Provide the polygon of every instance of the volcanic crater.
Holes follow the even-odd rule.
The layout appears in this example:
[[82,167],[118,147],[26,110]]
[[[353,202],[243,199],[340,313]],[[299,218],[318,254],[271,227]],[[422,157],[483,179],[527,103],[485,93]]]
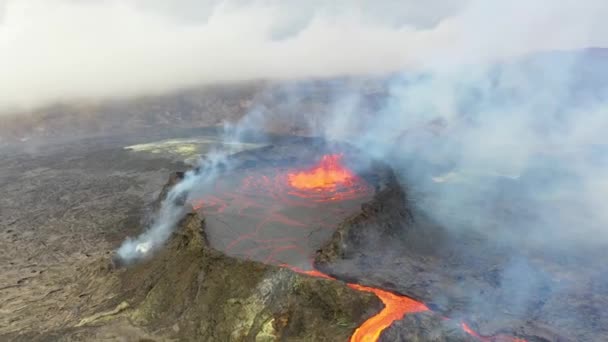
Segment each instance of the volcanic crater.
[[[277,265],[286,264],[302,268],[310,266],[316,250],[329,239],[338,223],[359,210],[360,205],[372,199],[375,189],[386,185],[382,178],[387,168],[376,163],[370,170],[371,161],[360,157],[357,152],[344,146],[330,146],[310,140],[307,144],[302,142],[268,146],[258,151],[241,153],[232,157],[236,164],[235,168],[221,175],[209,185],[192,191],[189,195],[192,206],[206,217],[206,230],[211,246],[230,255]],[[359,175],[352,169],[370,169]],[[260,154],[266,157],[255,160]]]

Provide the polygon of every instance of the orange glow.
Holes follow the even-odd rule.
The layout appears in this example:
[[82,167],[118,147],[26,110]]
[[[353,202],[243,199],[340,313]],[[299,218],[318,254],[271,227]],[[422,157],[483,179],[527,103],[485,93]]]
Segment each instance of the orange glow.
[[355,284],[348,284],[349,287],[359,291],[374,293],[385,305],[384,309],[377,314],[366,321],[359,327],[355,331],[349,340],[352,342],[374,342],[378,340],[382,332],[395,321],[403,318],[406,314],[426,311],[430,310],[424,304],[407,297],[397,295],[393,293],[375,288],[368,287]]
[[204,206],[204,201],[199,199],[200,200],[196,200],[191,203],[193,210],[197,211],[203,208]]
[[482,340],[482,338],[479,334],[469,327],[466,323],[462,322],[461,325],[462,329],[467,333],[472,336],[473,336],[481,340]]
[[520,338],[499,334],[499,335],[487,337],[488,336],[483,336],[478,333],[468,326],[466,323],[462,322],[461,325],[462,328],[465,332],[479,340],[481,342],[527,342],[527,340]]
[[336,279],[332,277],[314,269],[308,270],[304,270],[300,268],[286,264],[281,264],[278,266],[288,268],[294,272],[308,275],[312,277],[324,278],[325,279],[335,280]]
[[319,190],[334,189],[337,185],[348,184],[355,178],[355,175],[341,164],[342,155],[338,154],[332,154],[328,155],[324,155],[319,163],[311,169],[305,171],[290,173],[288,175],[288,180],[290,185],[295,188],[303,190]]
[[[370,318],[357,328],[351,337],[349,342],[374,342],[378,340],[382,332],[395,321],[403,318],[406,314],[426,311],[430,310],[424,304],[407,297],[398,295],[387,291],[351,283],[346,284],[354,290],[373,293],[382,301],[385,307],[378,313]],[[295,272],[325,279],[335,280],[336,279],[315,269],[308,270],[304,270],[297,267],[285,264],[281,264],[280,266],[288,268]]]

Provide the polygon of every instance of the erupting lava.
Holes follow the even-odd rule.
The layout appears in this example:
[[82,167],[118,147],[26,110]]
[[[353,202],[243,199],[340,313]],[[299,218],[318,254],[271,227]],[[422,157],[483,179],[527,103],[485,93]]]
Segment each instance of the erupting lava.
[[[237,246],[241,246],[240,250],[246,257],[288,268],[295,272],[310,276],[332,280],[336,279],[313,268],[305,270],[279,260],[279,254],[289,252],[298,254],[310,263],[311,256],[302,248],[309,243],[301,239],[310,239],[310,235],[320,228],[335,228],[334,221],[327,221],[327,216],[333,220],[345,215],[344,208],[334,205],[360,200],[372,193],[371,187],[341,163],[343,156],[339,154],[329,154],[323,156],[317,165],[307,170],[276,170],[274,176],[262,173],[250,174],[243,178],[240,187],[231,189],[220,183],[215,185],[216,195],[208,195],[192,202],[194,210],[204,210],[208,217],[222,217],[221,222],[230,228],[225,221],[229,215],[246,218],[250,231],[242,232],[230,238],[222,250],[230,254]],[[390,326],[394,321],[402,319],[406,314],[426,311],[430,309],[423,303],[407,297],[376,288],[351,283],[347,285],[355,290],[374,294],[384,303],[384,308],[357,328],[351,337],[349,342],[366,342],[377,341],[384,330]],[[272,224],[280,224],[284,227],[311,231],[304,238],[293,236],[266,236],[267,231],[276,232],[271,229]],[[298,208],[307,212],[320,206],[327,214],[318,216],[318,212],[305,217],[291,218],[285,208]],[[483,342],[505,341],[514,342],[525,342],[525,340],[512,338],[503,340],[495,337],[482,337],[462,322],[462,327],[464,331]],[[227,231],[222,229],[223,235]]]
[[317,164],[309,169],[301,171],[292,171],[281,177],[277,177],[277,180],[288,185],[290,189],[286,192],[290,195],[319,202],[356,199],[361,197],[371,191],[365,182],[342,164],[343,154],[329,154],[323,156]]
[[338,154],[332,154],[330,155],[324,155],[318,165],[306,171],[296,172],[288,174],[288,180],[290,185],[295,188],[302,190],[312,190],[323,191],[329,189],[335,189],[337,185],[350,184],[355,179],[355,175],[341,164],[342,155]]

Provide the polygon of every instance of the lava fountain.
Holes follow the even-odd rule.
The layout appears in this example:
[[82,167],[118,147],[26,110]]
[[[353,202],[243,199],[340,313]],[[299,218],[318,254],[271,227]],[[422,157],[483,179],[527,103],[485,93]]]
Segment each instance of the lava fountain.
[[343,184],[350,185],[356,177],[350,170],[342,166],[341,161],[343,156],[340,154],[335,154],[331,155],[324,155],[318,165],[307,171],[294,172],[288,174],[289,185],[297,189],[304,190],[310,190],[323,191],[329,189],[334,189],[339,185]]
[[[342,163],[343,154],[325,154],[315,166],[306,169],[276,168],[259,168],[220,178],[211,191],[191,202],[194,210],[203,210],[207,220],[207,231],[211,245],[229,254],[280,266],[302,274],[332,280],[336,279],[311,267],[314,253],[330,236],[337,225],[350,214],[354,212],[373,195],[372,187]],[[384,330],[407,314],[429,310],[425,304],[410,298],[377,288],[350,283],[349,287],[358,291],[374,293],[386,307],[357,328],[351,337],[350,342],[377,341]],[[463,323],[462,327],[464,331],[483,342],[496,340],[480,336]],[[512,342],[525,342],[519,339],[511,339]],[[306,270],[297,266],[305,265]]]

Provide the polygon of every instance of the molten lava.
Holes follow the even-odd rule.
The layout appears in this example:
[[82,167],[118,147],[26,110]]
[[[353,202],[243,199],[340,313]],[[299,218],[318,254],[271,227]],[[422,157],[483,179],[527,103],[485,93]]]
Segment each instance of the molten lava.
[[[356,329],[350,339],[350,342],[374,342],[378,340],[382,332],[392,324],[396,320],[402,319],[406,314],[426,311],[430,310],[422,303],[414,300],[408,297],[396,295],[396,294],[376,288],[364,286],[358,284],[348,283],[349,287],[357,291],[373,293],[382,301],[385,307],[377,314],[373,316]],[[304,270],[294,266],[283,264],[279,266],[288,268],[295,272],[325,279],[336,280],[336,279],[315,269],[308,270]]]
[[406,314],[426,311],[430,310],[424,304],[407,297],[394,294],[390,292],[370,287],[363,286],[356,284],[348,284],[348,286],[358,291],[374,293],[384,304],[385,308],[377,314],[366,321],[359,327],[355,331],[350,340],[352,342],[373,342],[378,340],[382,332],[391,325],[394,321],[402,319]]
[[493,336],[483,336],[478,333],[469,327],[466,323],[462,322],[461,327],[465,332],[479,340],[481,342],[528,342],[524,339],[518,338],[506,335],[500,334]]
[[[378,313],[367,320],[355,330],[348,342],[374,342],[378,341],[383,331],[391,325],[394,321],[403,319],[406,314],[430,311],[430,309],[423,303],[402,295],[379,289],[352,283],[346,283],[349,287],[357,291],[373,293],[383,302],[384,308]],[[493,336],[483,336],[478,333],[469,327],[466,323],[462,322],[461,327],[466,333],[475,338],[481,342],[528,342],[524,339],[501,334]],[[315,269],[306,270],[293,266],[285,264],[278,265],[288,268],[295,272],[309,276],[322,278],[332,280],[336,279]]]
[[[189,200],[195,211],[201,210],[209,218],[208,231],[215,247],[232,256],[241,257],[271,264],[301,264],[310,260],[320,243],[327,240],[339,222],[356,211],[362,203],[372,198],[374,190],[368,183],[340,163],[342,156],[329,154],[321,157],[315,167],[277,167],[247,168],[218,179],[204,190],[206,194]],[[317,168],[326,169],[326,188],[295,188],[290,182],[290,178],[315,172]],[[348,177],[332,178],[332,174],[348,175]]]
[[329,155],[324,155],[319,163],[311,169],[304,171],[289,173],[288,178],[289,184],[296,189],[305,190],[312,190],[323,191],[329,189],[334,189],[339,185],[350,184],[356,177],[352,172],[341,164],[342,155],[338,154],[331,154]]
[[341,201],[358,199],[367,195],[372,191],[367,183],[342,164],[342,154],[329,154],[323,156],[317,164],[311,168],[303,170],[291,170],[287,174],[276,177],[275,183],[288,185],[289,189],[286,194],[315,202]]

